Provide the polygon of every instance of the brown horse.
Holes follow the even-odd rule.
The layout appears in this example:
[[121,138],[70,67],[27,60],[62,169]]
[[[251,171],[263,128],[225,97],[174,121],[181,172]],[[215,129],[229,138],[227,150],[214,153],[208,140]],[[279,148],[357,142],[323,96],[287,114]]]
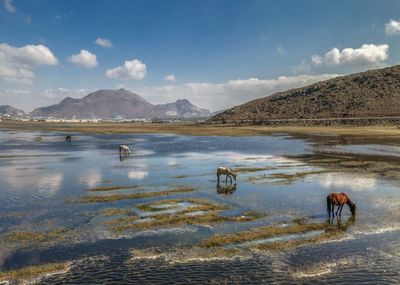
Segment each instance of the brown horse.
[[329,216],[330,218],[331,212],[333,217],[334,215],[334,210],[335,206],[339,206],[336,212],[336,216],[338,216],[338,211],[340,217],[344,204],[347,204],[349,207],[352,215],[355,215],[356,211],[356,206],[354,202],[352,201],[348,195],[342,192],[343,193],[330,193],[327,197],[327,208]]

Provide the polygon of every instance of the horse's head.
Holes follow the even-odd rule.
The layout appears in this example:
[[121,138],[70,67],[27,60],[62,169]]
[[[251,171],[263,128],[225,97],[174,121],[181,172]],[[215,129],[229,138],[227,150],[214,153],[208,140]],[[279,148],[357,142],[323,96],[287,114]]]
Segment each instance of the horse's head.
[[356,213],[356,205],[354,202],[351,206],[350,204],[350,210],[352,215],[355,215]]
[[237,179],[237,173],[232,171],[231,174],[234,178],[236,181]]

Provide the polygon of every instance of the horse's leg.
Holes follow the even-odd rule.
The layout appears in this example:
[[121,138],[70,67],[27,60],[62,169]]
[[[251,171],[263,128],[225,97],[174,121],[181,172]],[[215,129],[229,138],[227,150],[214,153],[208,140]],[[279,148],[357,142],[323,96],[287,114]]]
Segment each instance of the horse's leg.
[[338,211],[339,213],[340,207],[342,205],[339,205],[336,211],[336,216],[338,216]]
[[344,204],[342,204],[340,208],[339,216],[341,216],[342,211]]
[[334,210],[335,206],[333,203],[331,206],[332,217],[334,217]]

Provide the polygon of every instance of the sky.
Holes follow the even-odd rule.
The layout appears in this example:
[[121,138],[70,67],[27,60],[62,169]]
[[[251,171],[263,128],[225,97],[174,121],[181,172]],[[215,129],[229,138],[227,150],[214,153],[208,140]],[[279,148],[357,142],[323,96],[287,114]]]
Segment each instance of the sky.
[[346,74],[400,64],[400,1],[345,0],[341,1],[287,0],[268,1],[250,0],[118,0],[64,0],[0,0],[0,105],[8,104],[26,111],[57,103],[67,96],[80,98],[98,89],[113,89],[124,88],[142,96],[153,104],[172,102],[185,97],[197,106],[215,111],[221,110],[281,91]]

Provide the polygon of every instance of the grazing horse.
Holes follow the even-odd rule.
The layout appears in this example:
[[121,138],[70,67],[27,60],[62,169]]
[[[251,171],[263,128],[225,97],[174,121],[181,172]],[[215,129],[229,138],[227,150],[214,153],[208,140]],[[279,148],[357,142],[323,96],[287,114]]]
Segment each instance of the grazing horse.
[[355,215],[356,211],[356,206],[354,202],[352,201],[348,195],[342,192],[343,193],[330,193],[327,197],[327,210],[330,218],[331,212],[333,217],[334,215],[334,210],[335,206],[339,206],[336,212],[336,216],[338,216],[338,211],[340,217],[344,204],[347,204],[349,207],[352,215]]
[[235,192],[237,188],[237,184],[236,183],[225,186],[221,186],[220,183],[217,183],[217,193],[219,194],[226,195],[230,195]]
[[71,142],[72,138],[71,135],[67,135],[65,139],[67,142]]
[[236,172],[232,171],[230,168],[224,167],[218,167],[217,172],[218,183],[219,183],[221,174],[226,175],[226,182],[225,180],[226,184],[229,176],[231,182],[232,184],[232,176],[236,182],[237,175]]
[[126,145],[120,145],[119,147],[119,151],[120,155],[127,155],[131,154],[131,152],[128,146]]

